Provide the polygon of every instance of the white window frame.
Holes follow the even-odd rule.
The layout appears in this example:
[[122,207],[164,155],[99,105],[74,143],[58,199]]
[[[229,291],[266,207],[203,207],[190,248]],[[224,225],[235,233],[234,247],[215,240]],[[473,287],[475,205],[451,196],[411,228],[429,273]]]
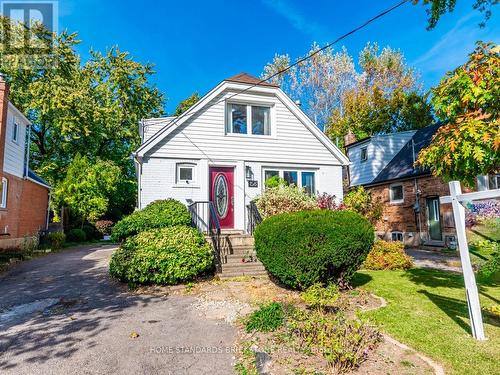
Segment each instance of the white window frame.
[[[196,164],[194,163],[177,163],[176,166],[176,184],[179,185],[193,185],[196,181]],[[192,171],[192,179],[190,180],[184,180],[180,179],[180,172],[181,168],[190,168]]]
[[[302,185],[302,172],[310,172],[314,174],[314,189],[316,190],[317,185],[317,174],[318,176],[317,170],[313,169],[299,169],[291,167],[289,168],[281,168],[267,167],[262,168],[262,182],[263,180],[262,186],[265,190],[265,186],[266,178],[265,180],[266,171],[274,171],[278,172],[278,176],[282,179],[284,179],[284,171],[291,172],[296,172],[297,176],[298,188],[305,188]],[[316,192],[314,191],[312,196],[316,196]]]
[[17,143],[19,142],[19,124],[14,118],[12,129],[12,134],[11,136],[12,142]]
[[[400,204],[404,202],[405,195],[404,192],[404,187],[402,183],[394,183],[396,184],[391,184],[389,187],[389,193],[390,203],[393,204]],[[391,190],[395,187],[399,187],[397,186],[401,186],[402,192],[402,199],[394,199],[393,196],[393,190]]]
[[2,178],[2,188],[1,195],[0,208],[4,208],[3,209],[7,208],[7,200],[8,186],[8,182],[7,178],[3,177]]
[[[225,104],[226,119],[225,134],[231,136],[240,136],[261,137],[268,138],[273,137],[274,127],[273,129],[274,115],[273,111],[274,105],[267,103],[260,103],[254,102],[250,103],[236,102],[230,101]],[[269,134],[252,134],[252,107],[261,107],[269,109]],[[246,107],[246,118],[247,124],[246,128],[247,132],[245,133],[237,133],[233,132],[232,112],[229,108],[233,105],[240,105]]]
[[[404,233],[400,231],[391,231],[391,241],[394,242],[404,242]],[[393,239],[393,235],[396,235],[396,237],[399,235],[401,235],[401,240],[397,239],[395,240]]]
[[360,148],[360,161],[362,162],[366,162],[368,159],[368,146],[367,146]]

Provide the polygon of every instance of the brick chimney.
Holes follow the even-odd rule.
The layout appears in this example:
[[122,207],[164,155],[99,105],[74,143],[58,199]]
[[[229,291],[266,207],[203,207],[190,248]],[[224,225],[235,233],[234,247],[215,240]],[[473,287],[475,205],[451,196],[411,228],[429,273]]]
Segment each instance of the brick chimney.
[[344,147],[346,147],[355,142],[356,142],[356,138],[354,134],[353,134],[350,129],[347,134],[344,137]]
[[0,176],[3,177],[4,165],[4,157],[6,137],[7,125],[7,116],[9,96],[9,92],[10,88],[8,83],[5,80],[4,76],[0,72]]

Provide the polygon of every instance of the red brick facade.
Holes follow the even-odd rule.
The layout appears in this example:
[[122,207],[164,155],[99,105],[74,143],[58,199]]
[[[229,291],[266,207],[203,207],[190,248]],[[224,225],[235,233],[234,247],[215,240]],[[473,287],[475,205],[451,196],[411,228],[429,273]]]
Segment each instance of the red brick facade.
[[[428,175],[401,181],[394,181],[384,184],[365,188],[372,193],[373,198],[380,199],[383,204],[383,211],[382,218],[376,226],[377,234],[382,238],[391,239],[391,232],[403,232],[404,242],[409,245],[417,245],[430,240],[429,235],[428,223],[429,215],[427,204],[427,199],[430,198],[449,195],[449,191],[448,184],[444,183],[442,179]],[[442,235],[442,244],[445,245],[446,237],[455,235],[453,214],[450,203],[445,205],[440,205],[440,219]],[[390,186],[394,184],[402,184],[404,192],[404,199],[402,203],[390,203]],[[417,197],[416,190],[420,191],[419,202],[420,212],[416,213],[414,209]]]

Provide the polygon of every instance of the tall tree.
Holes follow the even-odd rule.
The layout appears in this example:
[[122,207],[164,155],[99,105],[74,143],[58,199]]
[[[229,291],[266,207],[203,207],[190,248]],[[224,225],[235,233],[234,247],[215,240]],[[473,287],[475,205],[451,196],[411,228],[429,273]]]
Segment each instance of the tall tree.
[[185,112],[200,100],[200,95],[196,92],[194,92],[194,93],[184,100],[179,103],[174,113],[175,116],[178,116]]
[[[426,9],[428,16],[428,24],[427,29],[430,30],[434,28],[437,24],[439,20],[444,14],[453,12],[455,8],[456,4],[456,0],[424,0],[420,3],[427,7]],[[491,16],[491,7],[499,3],[499,0],[476,0],[472,7],[478,10],[484,14],[484,18],[480,25],[483,28]],[[413,4],[417,5],[421,1],[417,0],[413,0]]]
[[[75,155],[79,154],[93,160],[108,160],[119,166],[121,173],[118,196],[125,197],[120,203],[128,207],[114,207],[115,212],[131,210],[135,202],[135,194],[130,194],[135,183],[134,168],[130,155],[140,142],[137,125],[141,118],[162,115],[164,97],[149,81],[154,72],[151,65],[138,63],[116,47],[111,48],[104,54],[91,50],[89,61],[82,63],[74,48],[79,42],[76,34],[62,33],[58,35],[51,35],[39,25],[34,25],[30,31],[33,39],[40,45],[49,40],[52,46],[44,56],[33,55],[30,47],[21,44],[16,51],[0,50],[0,71],[4,73],[11,85],[11,100],[32,121],[32,167],[55,187],[65,178],[67,169]],[[25,26],[11,23],[9,19],[1,18],[0,37],[5,38],[8,30],[11,40],[19,40],[25,31]]]
[[419,153],[418,164],[431,169],[434,175],[440,176],[447,180],[458,180],[470,185],[474,184],[476,176],[500,172],[500,46],[496,46],[492,43],[484,43],[478,42],[475,51],[469,55],[469,59],[465,64],[446,74],[437,87],[433,89],[433,102],[437,116],[447,124],[440,128],[434,137],[430,145]]

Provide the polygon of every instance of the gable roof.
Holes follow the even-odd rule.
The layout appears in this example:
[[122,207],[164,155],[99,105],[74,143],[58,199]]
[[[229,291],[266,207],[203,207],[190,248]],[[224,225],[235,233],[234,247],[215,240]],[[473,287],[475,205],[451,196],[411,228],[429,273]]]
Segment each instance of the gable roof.
[[429,145],[432,140],[433,135],[435,134],[442,124],[438,123],[433,125],[417,130],[411,139],[406,144],[369,184],[369,185],[382,183],[388,181],[407,178],[414,177],[430,173],[428,169],[414,166],[414,158],[415,160],[421,150]]
[[224,81],[239,83],[249,84],[254,85],[265,86],[274,87],[278,87],[278,85],[266,82],[262,82],[262,81],[263,80],[248,74],[244,72],[242,72],[238,74],[229,78],[226,78]]
[[[342,152],[312,121],[301,109],[297,104],[292,101],[278,86],[266,83],[253,86],[255,84],[242,81],[250,79],[259,82],[261,81],[256,78],[244,73],[238,75],[225,80],[220,83],[205,95],[185,112],[176,118],[141,145],[134,154],[135,159],[140,159],[150,150],[173,131],[208,104],[226,89],[241,90],[240,84],[248,85],[245,89],[249,93],[253,91],[275,94],[276,96],[298,119],[328,150],[342,165],[349,165],[349,159]],[[230,81],[230,79],[239,79],[239,81]]]
[[34,171],[29,168],[28,169],[28,176],[26,177],[32,181],[49,189],[51,189],[51,187],[44,179],[37,175]]

